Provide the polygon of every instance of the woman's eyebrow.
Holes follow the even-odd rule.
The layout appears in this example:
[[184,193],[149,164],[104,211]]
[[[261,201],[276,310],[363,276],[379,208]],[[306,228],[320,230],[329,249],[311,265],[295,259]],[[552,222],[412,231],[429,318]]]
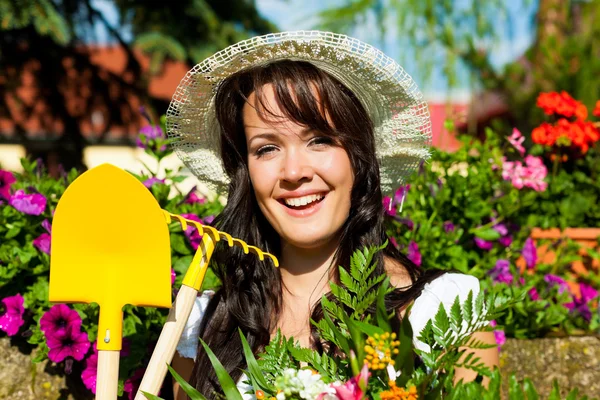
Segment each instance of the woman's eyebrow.
[[274,133],[270,132],[266,132],[268,133],[264,133],[258,134],[253,136],[249,139],[248,144],[250,144],[256,139],[261,139],[272,140],[274,141],[278,139],[278,135]]

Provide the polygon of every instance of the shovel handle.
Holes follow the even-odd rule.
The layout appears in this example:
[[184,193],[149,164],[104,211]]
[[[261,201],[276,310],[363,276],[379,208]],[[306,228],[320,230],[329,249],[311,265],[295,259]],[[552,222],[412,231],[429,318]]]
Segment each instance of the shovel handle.
[[118,379],[120,352],[118,351],[113,351],[99,350],[98,353],[97,378],[96,395],[96,400],[116,400],[118,391]]
[[141,392],[146,392],[152,394],[157,395],[161,387],[167,372],[167,365],[170,365],[178,343],[197,296],[198,291],[188,286],[182,285],[178,293],[175,301],[169,313],[167,320],[164,325],[143,378],[136,395],[135,400],[148,400]]
[[142,392],[146,392],[154,395],[158,394],[167,372],[167,365],[170,365],[178,343],[202,284],[214,249],[214,242],[210,234],[204,234],[201,242],[187,271],[182,284],[164,325],[134,400],[147,400]]

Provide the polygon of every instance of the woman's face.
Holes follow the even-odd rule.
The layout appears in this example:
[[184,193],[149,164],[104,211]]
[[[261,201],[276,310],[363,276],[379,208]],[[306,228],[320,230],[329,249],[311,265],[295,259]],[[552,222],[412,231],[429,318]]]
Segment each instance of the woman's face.
[[261,118],[255,109],[260,108],[254,93],[249,96],[249,100],[243,107],[243,117],[248,153],[248,164],[250,177],[258,204],[265,217],[282,239],[282,243],[305,249],[314,249],[336,240],[341,229],[349,214],[351,193],[354,177],[348,153],[335,140],[318,132],[312,131],[286,118],[276,102],[272,85],[264,85],[263,90],[263,103],[267,110],[262,110],[267,122]]

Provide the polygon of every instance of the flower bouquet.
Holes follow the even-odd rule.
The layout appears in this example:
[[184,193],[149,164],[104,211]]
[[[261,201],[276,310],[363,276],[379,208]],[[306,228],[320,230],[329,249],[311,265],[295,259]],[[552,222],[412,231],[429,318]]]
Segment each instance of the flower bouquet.
[[[491,347],[470,337],[473,331],[489,329],[489,322],[502,310],[519,299],[487,295],[483,291],[475,297],[470,293],[463,303],[457,297],[448,311],[442,304],[436,314],[416,336],[430,348],[427,352],[413,347],[413,332],[407,318],[386,311],[384,296],[392,290],[387,277],[372,277],[374,269],[373,254],[382,248],[369,248],[354,253],[349,270],[339,268],[339,284],[331,283],[332,299],[322,298],[324,318],[315,325],[326,350],[322,352],[300,346],[291,338],[285,338],[278,332],[262,353],[255,357],[244,336],[240,331],[247,367],[241,379],[252,386],[247,394],[257,399],[281,400],[288,399],[323,400],[398,399],[406,400],[423,399],[499,399],[501,383],[498,370],[491,371],[468,349],[481,349]],[[202,342],[214,368],[224,396],[230,400],[242,400],[242,395],[233,380],[208,346]],[[510,391],[512,398],[538,398],[534,388],[528,379],[521,385],[513,378]],[[458,366],[478,372],[478,379],[469,383],[455,382],[455,370]],[[191,399],[205,399],[172,369],[171,373]],[[481,377],[491,378],[486,388],[481,383]],[[160,399],[154,395],[145,394],[150,399]],[[411,312],[409,306],[404,315]]]

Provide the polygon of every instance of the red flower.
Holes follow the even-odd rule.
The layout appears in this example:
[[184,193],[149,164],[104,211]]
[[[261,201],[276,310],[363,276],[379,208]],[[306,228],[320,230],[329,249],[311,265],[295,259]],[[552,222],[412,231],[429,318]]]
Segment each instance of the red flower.
[[537,102],[537,106],[543,110],[548,115],[557,114],[569,118],[573,116],[580,120],[585,120],[588,115],[588,111],[584,104],[574,99],[566,92],[562,91],[561,93],[554,92],[542,93],[538,96]]
[[599,117],[600,117],[600,101],[599,99],[596,103],[595,107],[592,113],[593,113],[594,116]]

